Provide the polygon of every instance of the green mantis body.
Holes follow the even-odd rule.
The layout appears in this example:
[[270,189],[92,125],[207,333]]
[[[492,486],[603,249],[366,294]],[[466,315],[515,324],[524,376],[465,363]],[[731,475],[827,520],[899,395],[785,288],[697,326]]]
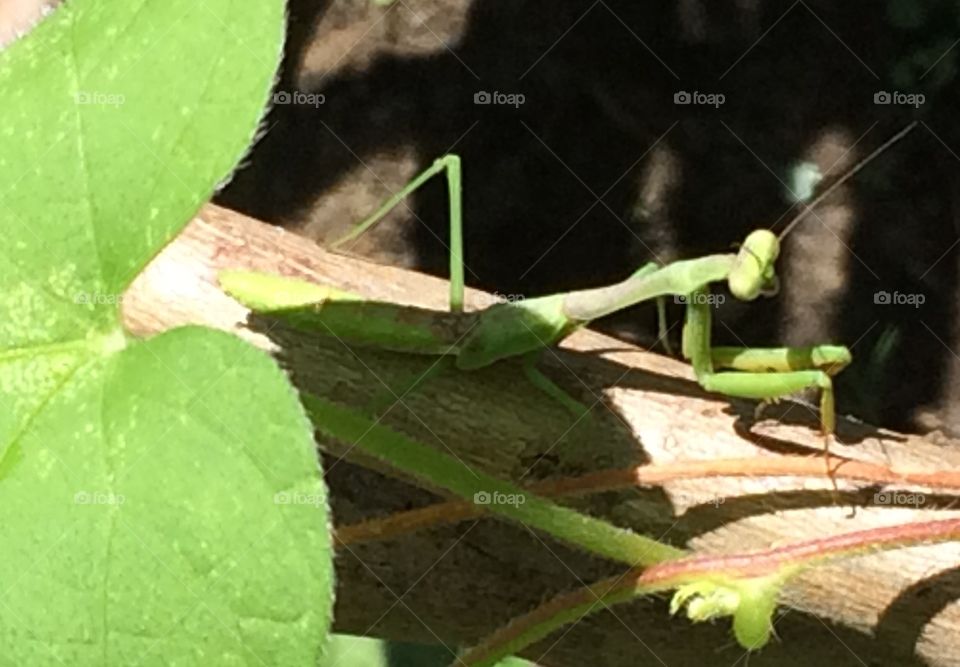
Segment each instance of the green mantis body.
[[[345,292],[288,279],[236,272],[221,274],[221,282],[227,291],[255,310],[281,312],[311,305],[311,310],[291,316],[308,328],[337,337],[350,344],[373,346],[404,353],[453,356],[459,370],[480,369],[507,358],[533,354],[556,343],[596,319],[641,302],[670,295],[686,297],[687,313],[682,337],[684,355],[692,363],[698,382],[707,390],[738,397],[767,399],[788,395],[813,386],[821,390],[821,425],[825,434],[833,433],[835,420],[831,377],[851,361],[848,349],[837,346],[762,349],[742,348],[710,348],[711,315],[707,297],[710,283],[725,281],[733,296],[749,301],[775,288],[774,264],[779,252],[779,239],[769,230],[752,231],[736,254],[721,254],[674,262],[662,268],[650,263],[620,283],[603,287],[496,304],[482,311],[441,313],[364,300]],[[450,183],[453,257],[460,268],[459,158],[448,154],[356,228],[365,230],[432,174],[445,170]],[[463,268],[455,269],[450,302],[455,309],[463,302]],[[527,367],[535,383],[557,397],[559,392],[547,379]]]
[[[436,161],[335,246],[357,237],[435,174],[446,173],[448,185],[451,247],[450,313],[409,308],[390,303],[369,301],[342,291],[293,280],[240,272],[221,273],[221,282],[228,292],[256,311],[280,313],[310,329],[338,337],[350,344],[367,345],[404,353],[453,356],[456,367],[466,371],[482,368],[504,359],[529,356],[556,343],[596,319],[644,301],[672,295],[685,298],[686,314],[682,337],[683,356],[691,362],[697,381],[704,389],[734,397],[770,400],[811,388],[820,390],[820,425],[824,436],[831,436],[836,428],[832,377],[852,361],[848,348],[832,345],[786,348],[711,347],[710,284],[724,281],[733,297],[748,301],[777,292],[775,264],[780,252],[780,239],[810,210],[810,206],[790,223],[780,237],[765,228],[750,232],[737,252],[678,261],[662,267],[649,263],[623,281],[609,286],[499,303],[477,312],[462,312],[464,290],[461,209],[461,166],[459,157],[449,154]],[[813,201],[814,205],[913,128],[912,124],[891,138]],[[542,388],[576,411],[580,406],[527,363],[528,376]]]

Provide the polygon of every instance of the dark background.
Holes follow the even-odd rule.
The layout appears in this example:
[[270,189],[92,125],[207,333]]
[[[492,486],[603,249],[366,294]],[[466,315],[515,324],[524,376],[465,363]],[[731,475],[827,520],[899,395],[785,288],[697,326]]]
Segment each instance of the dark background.
[[[399,0],[383,8],[367,0],[335,2],[293,1],[286,65],[277,90],[322,94],[323,104],[276,104],[265,122],[265,134],[218,203],[305,233],[323,243],[341,234],[434,159],[451,150],[463,156],[467,280],[471,285],[507,294],[535,295],[618,281],[643,263],[728,251],[752,229],[784,222],[790,203],[784,196],[790,165],[806,159],[838,171],[851,165],[914,118],[923,121],[918,129],[829,200],[789,238],[778,270],[784,287],[779,297],[746,304],[729,301],[719,309],[714,341],[724,344],[777,345],[833,342],[852,346],[856,363],[838,377],[838,409],[881,425],[909,431],[960,430],[957,304],[959,133],[956,122],[960,8],[950,1],[810,2],[671,0],[517,1]],[[353,249],[376,259],[447,275],[445,185],[439,180],[426,187]],[[650,344],[655,330],[655,309],[646,304],[601,325],[631,340]],[[726,95],[722,106],[676,105],[675,92],[696,91]],[[874,104],[878,91],[925,94],[921,106]],[[479,91],[524,94],[521,106],[474,104]],[[874,303],[880,290],[924,297],[920,307]]]

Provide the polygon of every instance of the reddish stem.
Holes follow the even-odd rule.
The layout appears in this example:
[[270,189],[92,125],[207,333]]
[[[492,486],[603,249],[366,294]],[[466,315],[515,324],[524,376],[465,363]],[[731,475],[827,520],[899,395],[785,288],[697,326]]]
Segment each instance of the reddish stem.
[[796,571],[823,561],[870,551],[899,548],[917,544],[960,539],[960,518],[935,521],[910,523],[852,532],[793,544],[766,550],[722,556],[693,556],[644,568],[634,568],[622,574],[556,597],[497,631],[460,658],[468,664],[476,664],[501,647],[519,639],[532,630],[565,612],[569,613],[580,608],[579,616],[609,605],[627,601],[637,596],[667,589],[705,579],[732,581],[782,573],[786,567]]
[[918,544],[956,540],[960,537],[960,518],[905,523],[867,529],[789,544],[765,550],[731,555],[711,556],[695,556],[662,563],[647,568],[642,578],[656,580],[683,575],[700,575],[712,572],[739,578],[752,578],[771,574],[788,565],[810,566],[822,561],[864,553],[913,546]]
[[[578,477],[544,481],[530,486],[530,492],[549,497],[584,495],[633,487],[660,485],[671,481],[720,477],[793,477],[839,479],[877,484],[899,484],[905,486],[919,486],[949,490],[960,490],[960,472],[951,471],[935,472],[902,469],[898,470],[880,465],[855,461],[836,456],[822,457],[781,456],[693,461],[682,461],[595,472]],[[434,525],[450,524],[484,515],[482,507],[466,501],[452,501],[433,505],[339,528],[335,533],[342,544],[388,539]]]

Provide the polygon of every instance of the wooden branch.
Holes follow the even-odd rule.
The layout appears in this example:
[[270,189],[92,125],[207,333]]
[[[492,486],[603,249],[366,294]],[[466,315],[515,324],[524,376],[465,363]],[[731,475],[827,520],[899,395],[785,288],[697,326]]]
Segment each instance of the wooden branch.
[[[380,415],[381,422],[461,459],[465,464],[525,484],[616,467],[738,457],[775,457],[784,452],[818,454],[822,445],[814,414],[796,403],[781,404],[771,418],[754,424],[753,405],[706,394],[697,387],[687,366],[592,332],[581,332],[544,356],[542,366],[557,383],[593,409],[589,420],[577,423],[563,408],[528,385],[513,362],[468,374],[445,369],[412,390],[405,390],[435,359],[351,348],[343,342],[275,328],[265,337],[263,321],[247,328],[245,310],[217,289],[216,273],[223,268],[240,268],[305,277],[379,299],[438,309],[446,307],[446,283],[431,277],[324,252],[305,239],[210,205],[137,279],[123,303],[130,330],[145,335],[195,322],[232,331],[277,354],[301,388]],[[552,596],[623,570],[521,527],[487,519],[432,529],[385,542],[352,545],[338,552],[337,631],[456,646],[473,641]],[[960,665],[960,544],[922,546],[838,563],[801,576],[791,587],[775,629],[780,638],[751,659],[751,665]],[[729,553],[907,521],[959,516],[947,492],[911,486],[917,506],[885,505],[881,488],[840,480],[841,507],[833,504],[830,483],[822,478],[749,477],[676,480],[654,487],[566,500],[573,506],[673,544],[705,553]],[[602,611],[532,648],[527,656],[549,666],[734,663],[743,653],[732,640],[728,622],[696,626],[668,616],[664,600],[656,598]],[[322,442],[335,519],[341,525],[434,502],[437,496],[401,480],[350,463],[341,456],[365,463],[351,443]],[[862,462],[929,472],[960,469],[960,451],[956,447],[843,422],[835,453]],[[471,291],[468,304],[489,304],[489,297]]]
[[0,6],[0,49],[4,48],[17,38],[30,31],[41,18],[54,7],[59,4],[59,0],[5,0]]

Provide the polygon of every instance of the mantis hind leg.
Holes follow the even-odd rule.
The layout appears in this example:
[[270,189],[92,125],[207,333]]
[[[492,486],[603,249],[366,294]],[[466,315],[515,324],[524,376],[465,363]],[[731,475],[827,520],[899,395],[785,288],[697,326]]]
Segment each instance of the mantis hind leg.
[[524,355],[523,366],[524,372],[529,381],[537,388],[558,402],[574,416],[578,421],[588,418],[590,408],[572,397],[540,371],[535,365],[540,353]]
[[667,319],[666,302],[664,297],[656,297],[656,303],[658,322],[658,341],[663,346],[665,353],[669,356],[674,356],[674,351],[670,342],[669,335],[669,329],[667,325]]
[[370,216],[354,226],[351,231],[331,244],[331,248],[337,248],[357,238],[378,222],[399,204],[406,197],[415,191],[436,174],[445,172],[447,180],[448,190],[450,229],[450,310],[454,312],[463,311],[464,291],[463,240],[462,233],[462,187],[460,158],[453,154],[447,154],[439,159],[386,201]]

